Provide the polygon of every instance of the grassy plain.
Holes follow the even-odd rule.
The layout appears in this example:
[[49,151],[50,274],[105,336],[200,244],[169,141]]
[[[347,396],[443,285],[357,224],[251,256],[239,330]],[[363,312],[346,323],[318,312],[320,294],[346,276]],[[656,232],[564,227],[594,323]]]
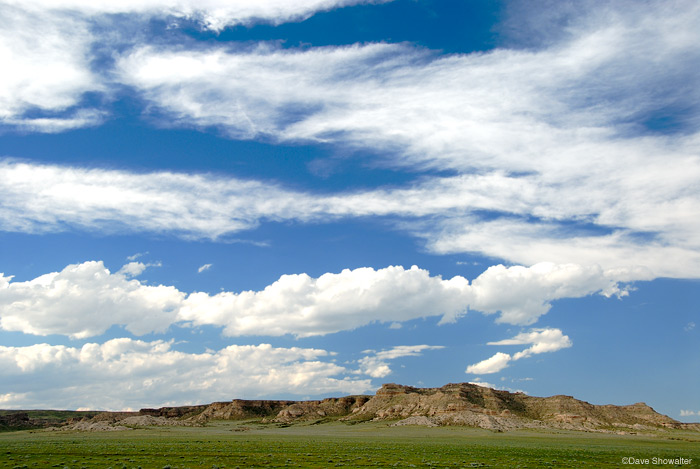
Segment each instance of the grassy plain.
[[386,423],[365,423],[350,425],[338,422],[284,427],[246,422],[216,422],[206,427],[177,427],[147,428],[113,432],[28,431],[0,433],[0,468],[160,468],[310,467],[315,468],[338,467],[483,467],[506,468],[579,467],[620,467],[625,456],[642,459],[663,458],[692,458],[692,463],[680,467],[700,467],[700,433],[676,432],[655,436],[598,434],[593,433],[528,431],[493,433],[485,430],[459,427],[388,427]]

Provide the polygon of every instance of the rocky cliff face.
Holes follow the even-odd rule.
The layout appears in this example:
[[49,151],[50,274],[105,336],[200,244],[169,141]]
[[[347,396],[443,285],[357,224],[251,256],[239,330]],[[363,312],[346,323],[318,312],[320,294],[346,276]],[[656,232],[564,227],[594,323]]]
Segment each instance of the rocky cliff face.
[[440,388],[418,388],[387,383],[365,404],[343,420],[387,420],[408,419],[412,422],[435,425],[466,425],[502,431],[520,428],[555,428],[592,431],[601,430],[636,431],[663,428],[688,428],[682,424],[656,412],[650,407],[642,403],[626,406],[596,406],[569,396],[555,396],[546,398],[534,397],[523,394],[496,390],[467,383],[447,384]]
[[209,405],[186,406],[176,407],[164,407],[155,409],[147,408],[139,410],[139,415],[145,415],[154,417],[177,418],[185,418],[197,416],[213,404]]
[[[434,425],[464,425],[502,431],[524,428],[557,428],[574,430],[632,432],[668,428],[694,428],[656,412],[650,407],[642,403],[625,406],[598,406],[564,395],[542,398],[496,390],[467,383],[458,383],[436,388],[418,388],[396,384],[386,384],[373,396],[352,396],[311,401],[237,400],[212,404],[187,419],[201,424],[211,420],[231,420],[258,419],[262,422],[290,424],[313,420],[339,419],[348,423],[366,421],[394,421],[399,424]],[[171,409],[166,412],[151,409],[140,411],[149,415],[169,416],[174,413]],[[180,420],[187,414],[179,413]]]
[[343,417],[357,411],[372,399],[370,396],[350,396],[341,398],[330,398],[319,401],[307,401],[297,402],[281,410],[271,421],[281,423],[291,423],[299,420],[320,419],[331,417]]
[[[544,398],[497,390],[466,383],[457,383],[435,388],[419,388],[394,384],[385,384],[372,396],[351,396],[312,401],[262,400],[235,400],[227,402],[217,402],[207,405],[143,409],[138,412],[107,412],[73,422],[65,427],[80,430],[106,427],[124,429],[135,426],[190,425],[203,425],[212,420],[256,420],[262,423],[288,424],[337,420],[353,423],[368,421],[385,421],[393,425],[417,425],[432,426],[457,425],[477,427],[498,431],[504,431],[525,428],[548,428],[625,433],[674,429],[700,431],[700,424],[685,424],[658,413],[644,403],[623,406],[595,405],[567,396],[560,395]],[[25,413],[0,417],[0,424],[6,427],[25,428],[32,423]]]
[[199,414],[193,418],[198,422],[205,422],[211,420],[241,420],[255,418],[269,418],[273,417],[286,408],[296,403],[296,401],[258,400],[246,400],[236,399],[229,402],[219,402],[213,403],[208,406]]
[[[230,402],[217,402],[207,406],[196,415],[191,417],[196,422],[202,423],[212,420],[233,420],[260,419],[264,422],[287,423],[306,420],[321,419],[329,417],[339,417],[346,416],[370,400],[371,396],[348,396],[340,398],[330,398],[314,401],[251,400],[243,400],[237,399]],[[143,414],[164,416],[160,409],[146,409],[139,411]]]
[[0,415],[0,431],[5,430],[20,429],[24,429],[35,428],[36,425],[31,421],[29,415],[25,412],[18,412],[5,415]]

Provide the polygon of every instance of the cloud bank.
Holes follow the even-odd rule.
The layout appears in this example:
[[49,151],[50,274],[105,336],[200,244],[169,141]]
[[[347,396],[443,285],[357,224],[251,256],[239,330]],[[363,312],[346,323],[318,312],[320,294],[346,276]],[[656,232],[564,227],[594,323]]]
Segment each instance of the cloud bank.
[[198,404],[234,398],[269,396],[279,398],[279,389],[298,396],[334,393],[359,394],[374,391],[369,379],[356,378],[349,370],[330,361],[331,353],[325,350],[304,348],[277,348],[267,344],[238,346],[232,345],[220,350],[201,353],[186,353],[173,350],[172,343],[161,341],[146,342],[120,337],[101,344],[88,343],[79,348],[39,344],[23,347],[0,346],[0,372],[4,378],[0,386],[0,403],[3,408],[85,408],[111,410],[134,409],[153,406]]
[[[520,325],[532,324],[551,307],[550,302],[560,298],[580,297],[596,293],[608,296],[625,294],[615,279],[599,268],[570,265],[538,264],[529,268],[496,266],[490,268],[471,282],[460,276],[444,279],[416,266],[406,269],[400,266],[391,266],[381,269],[365,268],[325,274],[317,278],[302,274],[284,275],[261,291],[223,292],[213,295],[201,292],[185,293],[172,286],[150,285],[132,277],[142,274],[147,265],[133,261],[112,274],[100,260],[66,266],[62,271],[45,274],[26,282],[13,282],[11,276],[0,275],[0,327],[4,330],[38,335],[61,334],[75,339],[100,335],[113,326],[122,326],[135,335],[164,332],[173,324],[198,326],[211,325],[221,327],[226,336],[279,336],[290,334],[299,337],[329,334],[358,328],[376,322],[393,324],[426,317],[442,317],[441,323],[454,322],[470,309],[498,315],[497,322]],[[388,352],[381,352],[374,358],[385,359]]]
[[102,334],[113,325],[124,325],[127,330],[137,335],[141,335],[151,332],[163,332],[177,319],[177,311],[185,295],[173,287],[146,285],[130,277],[141,273],[146,265],[138,263],[129,263],[118,272],[112,273],[104,267],[103,263],[94,261],[68,266],[61,271],[43,275],[27,282],[11,282],[11,277],[0,276],[0,327],[6,330],[38,335],[60,334],[75,338],[83,338]]

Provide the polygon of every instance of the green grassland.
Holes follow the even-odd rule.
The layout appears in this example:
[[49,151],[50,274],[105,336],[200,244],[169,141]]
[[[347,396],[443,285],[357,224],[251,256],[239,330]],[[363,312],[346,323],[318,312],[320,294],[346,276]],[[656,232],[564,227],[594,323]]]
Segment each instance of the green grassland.
[[335,422],[312,425],[280,426],[238,421],[234,422],[215,422],[205,427],[176,427],[148,428],[110,432],[88,432],[32,430],[0,434],[0,468],[159,468],[314,467],[450,467],[536,468],[549,467],[620,467],[624,457],[644,458],[692,458],[692,462],[680,467],[700,467],[700,433],[675,431],[653,435],[623,435],[551,431],[526,431],[495,433],[479,429],[459,427],[390,427],[385,423],[370,422],[353,425]]

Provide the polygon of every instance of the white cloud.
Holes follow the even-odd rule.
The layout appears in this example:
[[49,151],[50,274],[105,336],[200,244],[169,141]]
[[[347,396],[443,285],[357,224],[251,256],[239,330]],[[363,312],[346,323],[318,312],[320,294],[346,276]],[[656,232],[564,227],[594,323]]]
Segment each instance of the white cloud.
[[201,273],[205,271],[210,269],[212,266],[212,264],[204,264],[198,268],[198,273]]
[[102,334],[113,325],[124,325],[129,332],[139,335],[154,331],[163,333],[176,319],[178,309],[185,295],[172,286],[149,286],[129,277],[140,274],[146,266],[139,263],[130,263],[116,273],[111,273],[100,260],[67,266],[60,272],[49,273],[25,282],[12,282],[12,277],[5,277],[0,273],[0,327],[5,330],[41,335],[62,334],[76,339]]
[[374,390],[369,380],[351,378],[346,369],[328,360],[330,353],[324,350],[303,348],[276,348],[267,344],[238,346],[232,345],[220,350],[201,353],[186,353],[173,350],[170,343],[161,341],[146,342],[123,338],[110,340],[102,344],[88,343],[79,348],[41,344],[24,347],[0,347],[0,370],[5,378],[0,385],[0,401],[5,408],[46,408],[137,409],[142,407],[202,403],[240,398],[278,397],[280,390],[293,395],[312,395],[332,393],[357,394]]
[[523,390],[519,389],[515,389],[483,381],[479,378],[477,378],[473,381],[468,382],[475,385],[489,388],[499,390],[503,390],[508,391],[514,393],[523,393],[527,394]]
[[[328,334],[357,328],[375,322],[394,324],[418,318],[442,316],[441,324],[454,321],[470,309],[492,314],[501,311],[496,321],[514,324],[531,324],[548,311],[552,300],[596,294],[621,293],[613,278],[600,269],[569,265],[538,264],[530,268],[493,266],[475,279],[472,284],[462,276],[444,279],[416,266],[406,269],[400,266],[390,266],[382,269],[364,268],[324,274],[317,278],[302,274],[284,275],[261,291],[223,292],[213,295],[203,292],[185,293],[172,286],[151,286],[133,277],[141,275],[148,265],[132,261],[113,274],[99,260],[66,266],[62,271],[46,274],[26,282],[12,282],[12,276],[0,275],[0,327],[5,330],[41,335],[60,334],[78,338],[102,334],[113,325],[121,325],[136,335],[166,331],[174,323],[221,326],[227,336],[257,335],[274,336],[290,334],[300,337]],[[543,333],[540,342],[550,337]]]
[[700,411],[682,410],[680,412],[680,416],[683,417],[687,417],[700,416]]
[[518,266],[507,267],[500,265],[490,267],[471,283],[474,298],[470,304],[471,308],[489,314],[500,312],[497,322],[526,325],[533,323],[550,309],[550,301],[563,298],[583,297],[596,292],[606,296],[618,295],[623,297],[627,292],[620,288],[614,279],[624,279],[625,271],[605,271],[597,266],[584,266],[572,264],[559,265],[545,262],[528,267]]
[[139,275],[145,271],[148,266],[140,262],[129,262],[123,266],[116,274],[122,274],[126,277],[134,277]]
[[423,351],[443,349],[443,346],[417,345],[411,346],[396,346],[387,350],[383,350],[379,352],[367,351],[372,353],[358,360],[360,367],[356,373],[368,375],[373,378],[382,378],[388,376],[392,372],[390,367],[388,361],[403,357],[421,356]]
[[[660,276],[694,278],[700,277],[700,255],[698,249],[691,247],[700,242],[692,235],[681,237],[671,231],[654,234],[628,231],[613,231],[609,233],[602,227],[596,227],[603,230],[604,234],[589,234],[573,229],[573,234],[565,227],[557,223],[547,222],[530,222],[526,219],[488,220],[472,220],[468,217],[460,221],[456,219],[448,220],[441,224],[439,237],[425,230],[419,235],[427,239],[429,249],[440,254],[471,252],[478,252],[492,257],[508,259],[515,263],[530,265],[546,259],[554,263],[598,264],[612,270],[627,271],[623,276],[628,280],[650,280]],[[689,219],[685,229],[690,229],[695,222]]]
[[493,389],[497,389],[496,385],[492,383],[491,383],[479,380],[481,379],[477,379],[474,381],[468,383],[470,384],[474,384],[480,386],[489,388]]
[[89,16],[111,14],[136,14],[157,17],[165,17],[169,16],[197,20],[210,29],[219,30],[225,27],[240,24],[248,24],[262,21],[279,24],[290,21],[300,21],[309,17],[316,13],[346,6],[367,3],[383,3],[391,0],[296,0],[292,2],[284,0],[237,0],[233,2],[228,0],[123,0],[116,2],[81,0],[1,0],[0,5],[14,5],[33,11],[52,12],[72,12]]
[[148,254],[150,254],[147,252],[141,252],[128,256],[126,259],[129,261],[135,261],[135,260]]
[[[0,61],[3,65],[3,72],[0,76],[0,123],[23,131],[53,133],[101,124],[107,113],[99,109],[80,108],[87,92],[98,92],[107,97],[116,85],[107,74],[94,71],[91,62],[98,59],[96,48],[116,48],[117,43],[142,44],[143,37],[132,37],[131,32],[133,23],[154,18],[190,19],[206,28],[220,30],[227,26],[265,22],[275,24],[306,19],[315,13],[351,5],[366,3],[382,3],[382,0],[302,0],[291,2],[280,0],[249,0],[232,2],[224,0],[184,1],[167,0],[121,1],[115,2],[80,0],[0,0]],[[110,15],[127,15],[121,20],[114,16],[107,35],[94,26]],[[47,115],[31,116],[33,111],[40,111]]]
[[529,332],[523,332],[510,339],[487,343],[490,345],[513,345],[532,344],[532,346],[524,350],[513,355],[514,360],[528,357],[534,354],[553,352],[565,348],[571,347],[572,343],[568,336],[563,335],[562,331],[558,329],[544,329],[533,329]]
[[[37,232],[58,230],[64,224],[85,229],[153,231],[171,231],[186,237],[215,237],[253,227],[263,219],[306,218],[314,215],[294,208],[293,194],[273,185],[267,185],[260,182],[164,172],[145,174],[135,174],[122,171],[70,168],[46,165],[36,165],[5,160],[0,162],[0,192],[4,196],[0,206],[0,228],[9,231]],[[301,193],[299,198],[304,205],[304,197]]]
[[[148,47],[128,52],[117,63],[123,80],[139,89],[176,125],[219,126],[233,137],[338,143],[372,149],[373,154],[386,154],[383,164],[421,170],[427,167],[452,168],[461,176],[428,182],[387,201],[388,192],[376,191],[373,203],[367,193],[338,199],[349,215],[360,215],[359,201],[367,202],[366,214],[439,214],[424,225],[408,225],[437,252],[478,252],[528,265],[545,260],[620,267],[634,261],[659,276],[697,277],[700,273],[700,173],[698,121],[698,90],[689,86],[700,63],[698,51],[700,8],[696,3],[679,1],[676,9],[654,4],[640,9],[633,3],[597,8],[569,19],[567,33],[540,50],[497,49],[486,53],[436,56],[401,43],[291,50],[264,45],[242,52],[221,47],[198,51],[168,50]],[[679,132],[671,137],[645,127],[655,118],[683,106]]]
[[89,65],[91,37],[86,24],[69,15],[59,14],[55,15],[44,12],[28,12],[0,2],[0,61],[3,65],[3,72],[0,76],[0,122],[27,130],[43,132],[53,132],[100,123],[104,112],[92,109],[78,110],[62,117],[27,118],[24,114],[29,111],[38,110],[53,112],[65,111],[79,104],[85,92],[103,90],[102,79],[92,73]]
[[[276,184],[211,175],[164,172],[144,173],[31,164],[12,160],[0,160],[0,228],[8,231],[41,232],[79,228],[88,230],[169,232],[188,238],[219,238],[254,227],[265,221],[331,221],[342,217],[397,216],[405,219],[398,226],[425,238],[433,251],[440,253],[478,251],[494,257],[510,258],[529,266],[548,258],[559,264],[597,264],[623,281],[650,279],[657,275],[693,277],[700,274],[700,235],[687,232],[697,221],[688,215],[685,229],[676,223],[673,230],[654,239],[621,233],[588,235],[580,233],[557,235],[565,229],[554,223],[532,223],[523,218],[485,221],[469,213],[473,210],[504,211],[511,207],[524,217],[529,210],[518,210],[528,191],[503,176],[462,176],[422,182],[411,188],[319,195],[286,189]],[[581,200],[570,206],[586,206]],[[683,242],[671,238],[682,235]]]
[[353,329],[374,322],[394,322],[445,314],[456,315],[465,310],[470,295],[468,281],[460,276],[447,280],[430,276],[428,271],[413,267],[407,270],[399,266],[391,266],[383,269],[361,268],[353,270],[346,269],[339,273],[327,273],[315,279],[305,274],[285,275],[262,291],[247,291],[239,293],[225,292],[214,295],[195,293],[188,296],[179,312],[179,319],[198,325],[211,324],[224,326],[224,333],[231,336],[244,335],[275,335],[292,334],[302,337]]
[[488,345],[515,345],[532,344],[532,346],[524,350],[511,355],[502,352],[498,352],[491,357],[480,362],[467,367],[466,373],[479,374],[487,374],[499,372],[508,366],[510,362],[531,356],[531,355],[556,351],[565,348],[571,347],[572,343],[568,336],[564,335],[561,330],[549,328],[548,329],[540,328],[521,333],[512,338],[494,342],[489,342]]
[[509,354],[498,352],[496,354],[489,358],[475,364],[467,366],[466,373],[479,374],[489,374],[498,372],[507,367],[512,358]]
[[[263,220],[332,220],[339,217],[382,216],[403,217],[400,227],[424,238],[433,252],[475,252],[525,265],[548,261],[628,270],[628,280],[700,276],[700,174],[697,89],[689,85],[700,62],[698,23],[700,8],[695,2],[676,1],[676,8],[628,3],[578,11],[567,19],[568,29],[539,49],[517,50],[502,48],[485,53],[442,56],[404,44],[374,44],[292,50],[264,44],[237,51],[225,46],[196,49],[129,46],[117,61],[116,80],[138,88],[175,125],[219,126],[234,138],[269,138],[282,141],[320,141],[360,147],[385,155],[383,164],[420,170],[429,167],[454,169],[458,176],[426,180],[407,188],[314,196],[259,182],[169,173],[141,174],[68,168],[2,165],[0,182],[0,228],[31,232],[72,228],[175,232],[183,236],[213,238],[254,227]],[[105,111],[80,106],[87,91],[105,92],[105,78],[90,70],[96,31],[88,26],[88,18],[114,13],[193,18],[214,28],[260,19],[274,23],[304,18],[315,12],[361,2],[310,0],[303,2],[175,2],[167,0],[115,2],[2,0],[0,55],[9,72],[0,76],[0,120],[23,130],[51,132],[100,123]],[[681,131],[671,137],[646,130],[645,124],[679,107]],[[36,118],[32,109],[47,114]],[[109,50],[111,41],[100,41]]]
[[102,124],[106,115],[104,112],[93,109],[81,109],[61,117],[44,117],[40,118],[14,117],[4,119],[2,122],[22,131],[38,132],[43,133],[58,133],[78,128],[92,127]]
[[695,323],[691,321],[684,327],[684,331],[689,332],[695,329],[696,325]]

